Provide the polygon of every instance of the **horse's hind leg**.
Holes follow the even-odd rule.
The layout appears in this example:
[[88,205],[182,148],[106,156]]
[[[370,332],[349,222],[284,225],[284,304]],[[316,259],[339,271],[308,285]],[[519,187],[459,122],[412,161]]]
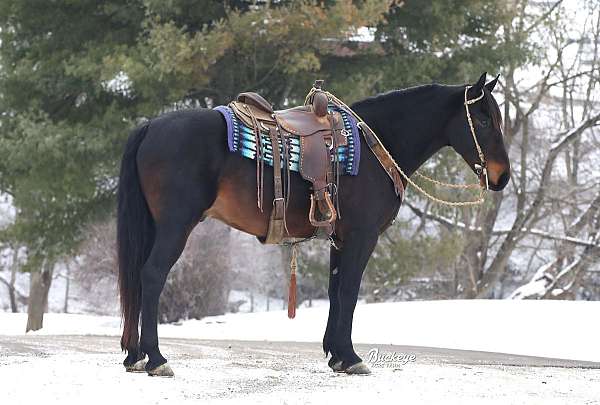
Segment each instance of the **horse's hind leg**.
[[176,192],[172,187],[165,202],[162,206],[163,215],[156,219],[156,231],[154,244],[150,254],[141,271],[142,298],[140,350],[149,356],[145,369],[150,375],[165,376],[173,376],[173,372],[160,352],[157,331],[159,297],[165,284],[168,273],[180,256],[186,244],[188,236],[200,219],[203,213],[214,200],[214,191],[212,187],[197,184],[187,186],[185,192]]
[[180,256],[185,246],[189,231],[189,227],[182,224],[157,225],[155,242],[150,255],[141,272],[142,296],[141,329],[140,348],[142,352],[147,354],[149,358],[145,368],[150,375],[173,376],[173,373],[159,349],[157,330],[159,298],[171,268]]

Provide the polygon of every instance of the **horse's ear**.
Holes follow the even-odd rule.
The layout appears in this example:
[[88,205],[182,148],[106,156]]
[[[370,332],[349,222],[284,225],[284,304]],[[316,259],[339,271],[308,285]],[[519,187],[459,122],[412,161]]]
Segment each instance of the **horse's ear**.
[[486,75],[487,77],[487,72],[484,72],[480,77],[478,81],[468,90],[468,94],[469,98],[471,98],[478,97],[481,93],[485,85]]
[[491,93],[495,87],[499,78],[500,74],[498,74],[492,81],[488,82],[485,86],[487,90]]

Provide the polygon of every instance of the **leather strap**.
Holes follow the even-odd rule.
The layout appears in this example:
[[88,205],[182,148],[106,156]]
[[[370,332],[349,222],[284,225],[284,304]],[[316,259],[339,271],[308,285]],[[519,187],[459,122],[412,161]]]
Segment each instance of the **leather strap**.
[[284,211],[283,189],[281,167],[281,158],[277,130],[276,128],[272,127],[268,129],[272,146],[273,165],[274,173],[274,196],[273,207],[274,217],[277,219],[283,219]]
[[263,197],[264,175],[264,169],[263,154],[260,127],[256,118],[247,105],[243,104],[246,111],[252,119],[253,127],[255,134],[256,162],[257,191],[257,205],[261,212],[263,211]]
[[283,197],[283,189],[281,167],[281,156],[279,148],[278,135],[277,127],[269,127],[269,133],[271,141],[273,162],[274,178],[274,197],[268,230],[265,243],[270,244],[278,244],[282,242],[285,232],[285,201]]
[[393,182],[395,193],[401,200],[404,192],[404,185],[400,176],[393,162],[389,158],[383,147],[378,139],[371,131],[367,125],[364,125],[361,121],[357,124],[360,128],[367,145],[378,160],[388,176]]

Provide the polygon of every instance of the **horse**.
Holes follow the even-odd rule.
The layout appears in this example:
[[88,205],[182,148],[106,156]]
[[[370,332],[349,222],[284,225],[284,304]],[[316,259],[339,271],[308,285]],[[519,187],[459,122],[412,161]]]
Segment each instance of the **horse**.
[[[160,351],[157,330],[157,314],[160,295],[170,270],[181,254],[192,229],[207,217],[215,218],[236,229],[264,239],[269,223],[270,207],[260,210],[256,203],[257,182],[254,161],[230,152],[227,145],[226,122],[220,113],[211,109],[191,109],[169,112],[149,120],[132,131],[127,141],[122,159],[117,194],[117,240],[120,300],[123,323],[121,349],[127,353],[123,363],[128,371],[137,371],[159,376],[174,376],[173,371]],[[376,134],[406,176],[410,176],[425,162],[443,147],[451,146],[482,181],[479,150],[484,154],[489,189],[500,192],[510,180],[510,164],[503,140],[499,107],[492,94],[498,77],[487,83],[485,72],[475,84],[463,85],[429,84],[385,93],[356,102],[351,107]],[[338,194],[342,216],[335,224],[336,243],[330,249],[329,280],[328,291],[330,306],[322,346],[332,371],[366,375],[370,370],[354,350],[351,336],[353,317],[363,272],[381,234],[396,217],[402,202],[385,171],[361,138],[360,169],[356,176],[341,176]],[[286,217],[289,236],[308,239],[315,232],[308,219],[310,185],[296,172],[292,172]],[[265,201],[273,201],[273,185],[267,181],[264,185]],[[273,175],[272,168],[265,166],[266,179]],[[475,101],[465,106],[465,98]]]

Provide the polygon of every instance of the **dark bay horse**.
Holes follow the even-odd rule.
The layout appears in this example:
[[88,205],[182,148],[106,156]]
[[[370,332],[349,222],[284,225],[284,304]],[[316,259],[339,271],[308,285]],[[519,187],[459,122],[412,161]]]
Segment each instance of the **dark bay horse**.
[[[227,145],[226,124],[220,112],[208,109],[171,112],[154,118],[132,132],[128,140],[122,161],[118,191],[118,245],[120,294],[124,327],[121,344],[127,355],[124,364],[129,371],[146,371],[152,375],[171,376],[172,372],[159,350],[157,331],[157,314],[159,298],[170,269],[180,256],[192,229],[206,217],[216,218],[237,229],[259,237],[265,237],[269,221],[270,207],[261,212],[257,207],[255,162],[230,152]],[[353,315],[363,272],[380,234],[397,215],[401,201],[395,194],[392,183],[361,137],[360,172],[355,176],[342,176],[339,190],[340,209],[344,216],[337,221],[335,231],[338,247],[331,247],[329,282],[330,310],[323,342],[324,353],[331,356],[329,364],[333,370],[359,374],[369,372],[354,350],[351,337]],[[450,86],[433,84],[390,92],[358,102],[351,107],[376,133],[403,171],[409,176],[431,156],[445,146],[452,146],[475,172],[479,160],[463,106],[465,86]],[[497,191],[505,187],[510,177],[510,167],[502,136],[500,111],[491,93],[498,78],[486,84],[486,73],[468,90],[468,99],[484,97],[469,106],[477,138],[486,159],[490,189]],[[308,221],[309,201],[309,185],[296,172],[292,172],[290,197],[287,214],[287,225],[291,235],[300,238],[312,236],[314,229]],[[264,201],[273,201],[273,183],[265,180]],[[272,167],[265,166],[265,179],[273,178]],[[141,337],[137,331],[141,318]]]

